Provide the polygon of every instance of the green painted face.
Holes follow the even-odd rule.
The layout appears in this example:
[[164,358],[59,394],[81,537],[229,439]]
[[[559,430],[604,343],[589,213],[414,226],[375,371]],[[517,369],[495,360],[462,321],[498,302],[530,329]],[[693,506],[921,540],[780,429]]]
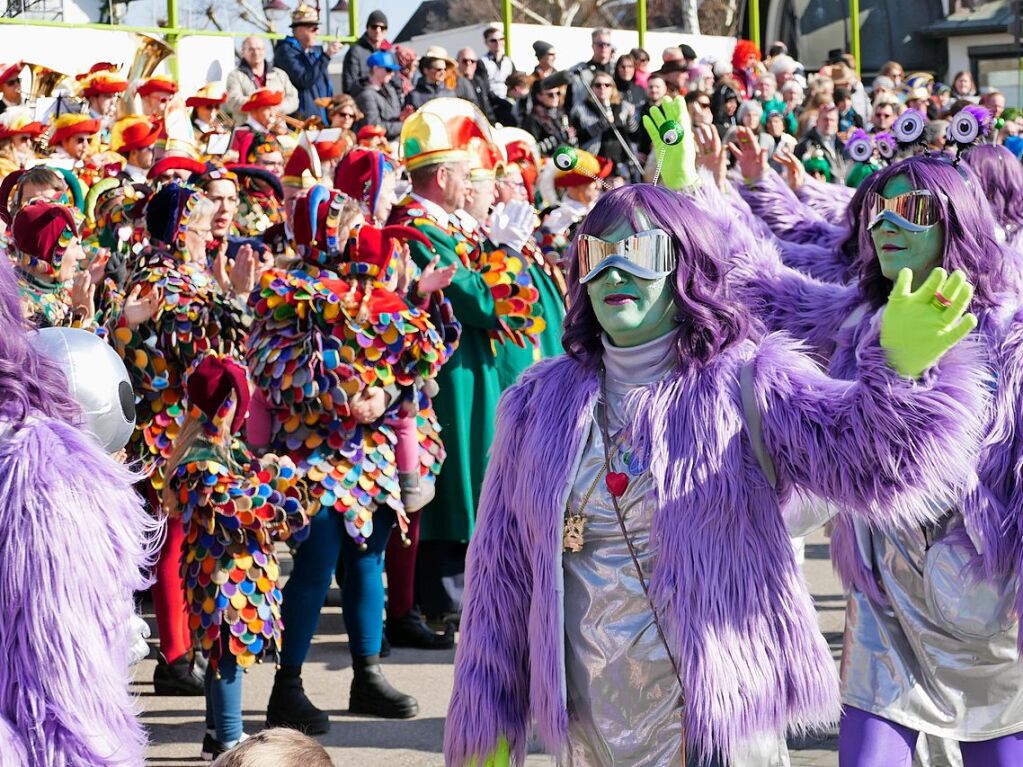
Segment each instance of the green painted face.
[[[913,273],[913,290],[919,288],[934,268],[942,265],[944,254],[944,226],[939,222],[922,233],[910,232],[889,221],[883,221],[870,232],[883,275],[894,283],[901,268],[910,268]],[[898,175],[889,180],[883,188],[882,195],[888,199],[915,190],[907,175]]]
[[[615,267],[610,267],[586,285],[587,293],[598,322],[616,347],[633,347],[654,340],[673,330],[678,324],[675,319],[675,307],[669,277],[652,280],[641,279]],[[634,233],[634,229],[627,223],[617,229],[600,236],[610,241],[616,241]]]

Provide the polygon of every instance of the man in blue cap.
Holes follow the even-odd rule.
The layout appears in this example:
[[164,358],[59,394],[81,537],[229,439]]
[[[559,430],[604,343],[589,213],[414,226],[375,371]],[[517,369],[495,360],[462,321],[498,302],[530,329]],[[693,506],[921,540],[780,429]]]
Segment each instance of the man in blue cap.
[[367,83],[356,97],[356,103],[364,115],[364,124],[380,126],[384,128],[388,141],[398,140],[402,125],[402,100],[398,91],[391,83],[395,71],[401,70],[392,52],[380,50],[370,55],[367,60],[369,76]]

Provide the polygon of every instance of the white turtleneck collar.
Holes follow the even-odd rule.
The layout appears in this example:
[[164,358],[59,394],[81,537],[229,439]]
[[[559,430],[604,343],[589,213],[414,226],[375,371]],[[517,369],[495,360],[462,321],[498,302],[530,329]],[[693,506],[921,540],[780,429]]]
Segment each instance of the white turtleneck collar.
[[620,393],[624,393],[633,388],[654,383],[662,379],[677,366],[678,354],[675,343],[676,331],[673,327],[672,331],[643,344],[631,347],[620,347],[614,346],[607,334],[602,334],[603,352],[603,361],[606,373],[608,389]]

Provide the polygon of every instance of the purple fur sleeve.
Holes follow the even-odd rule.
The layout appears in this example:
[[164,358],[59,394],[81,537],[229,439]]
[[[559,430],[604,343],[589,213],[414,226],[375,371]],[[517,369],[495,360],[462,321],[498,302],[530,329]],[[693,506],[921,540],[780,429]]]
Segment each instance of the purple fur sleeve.
[[778,239],[777,246],[784,264],[817,280],[843,285],[849,283],[849,265],[843,257],[839,247],[814,243],[801,243]]
[[829,223],[840,227],[843,223],[846,211],[855,191],[852,187],[839,184],[823,182],[813,177],[808,175],[803,184],[795,193],[799,200]]
[[800,201],[775,171],[768,169],[760,180],[751,186],[744,184],[737,185],[740,193],[749,205],[753,213],[764,221],[778,238],[800,242],[814,242],[834,238],[836,227]]
[[465,575],[466,579],[460,641],[456,658],[454,685],[445,728],[445,755],[448,766],[465,767],[473,757],[486,758],[495,748],[500,736],[508,738],[514,763],[521,764],[525,755],[529,698],[528,643],[529,606],[532,578],[516,508],[517,464],[521,425],[525,422],[530,383],[517,384],[503,394],[498,410],[491,456],[481,494],[477,526],[468,549]]
[[43,767],[136,767],[143,764],[147,739],[129,689],[133,592],[143,589],[159,548],[162,522],[149,514],[132,486],[138,478],[104,453],[86,434],[65,423],[34,416],[19,428],[0,435],[0,497],[5,521],[0,541],[0,601],[5,617],[0,633],[4,662],[0,666],[0,712],[23,741],[18,745],[30,755],[29,763]]
[[990,401],[982,358],[975,343],[964,343],[947,353],[938,367],[917,381],[902,378],[890,368],[878,340],[878,316],[857,349],[859,379],[847,382],[831,379],[789,339],[771,335],[764,340],[755,359],[754,391],[763,417],[764,440],[783,485],[792,485],[836,503],[884,530],[896,525],[923,523],[956,502],[974,481],[983,419]]

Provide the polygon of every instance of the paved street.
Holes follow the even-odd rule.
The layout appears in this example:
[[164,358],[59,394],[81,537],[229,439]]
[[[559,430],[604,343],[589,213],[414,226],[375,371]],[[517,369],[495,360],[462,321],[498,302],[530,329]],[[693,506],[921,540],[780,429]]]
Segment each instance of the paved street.
[[[444,717],[451,688],[454,651],[442,652],[396,650],[386,662],[386,672],[396,687],[417,697],[422,713],[415,719],[397,722],[348,716],[347,701],[351,672],[336,588],[325,611],[304,674],[307,692],[315,703],[331,712],[332,732],[320,738],[338,766],[357,765],[361,767],[438,767],[443,764],[442,749]],[[166,767],[182,767],[201,764],[198,755],[203,732],[203,698],[159,698],[152,695],[151,681],[155,660],[148,660],[138,667],[135,687],[145,711],[144,720],[150,730],[153,743],[148,764]],[[816,534],[807,541],[805,569],[817,607],[821,626],[837,658],[841,640],[844,600],[827,558],[827,540],[822,534]],[[260,666],[250,670],[245,679],[244,710],[247,732],[260,730],[273,677],[273,666]],[[793,767],[833,767],[837,766],[836,739],[833,735],[819,741],[792,744],[791,756]],[[527,766],[551,765],[553,761],[539,754],[528,757]]]

